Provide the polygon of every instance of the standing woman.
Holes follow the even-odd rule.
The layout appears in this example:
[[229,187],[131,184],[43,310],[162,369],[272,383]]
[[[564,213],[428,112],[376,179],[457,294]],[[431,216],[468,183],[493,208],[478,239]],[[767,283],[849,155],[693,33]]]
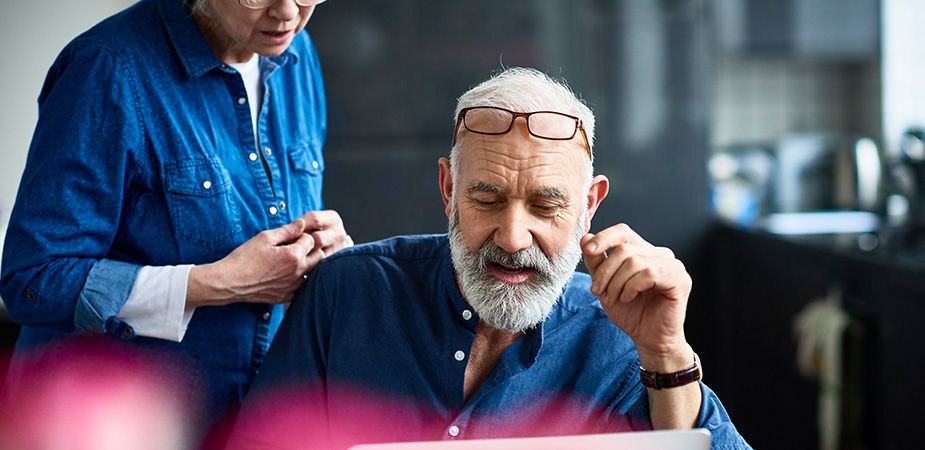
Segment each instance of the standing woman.
[[301,32],[321,0],[144,0],[98,24],[69,43],[50,68],[39,98],[39,116],[4,244],[0,292],[11,317],[22,325],[4,395],[7,402],[26,402],[21,389],[30,379],[30,361],[54,359],[55,344],[73,335],[103,335],[126,342],[126,347],[162,355],[164,374],[181,379],[177,389],[201,408],[200,432],[235,409],[259,367],[282,318],[283,307],[318,261],[350,243],[337,212],[321,211],[322,147],[326,133],[326,106],[318,56],[307,33]]

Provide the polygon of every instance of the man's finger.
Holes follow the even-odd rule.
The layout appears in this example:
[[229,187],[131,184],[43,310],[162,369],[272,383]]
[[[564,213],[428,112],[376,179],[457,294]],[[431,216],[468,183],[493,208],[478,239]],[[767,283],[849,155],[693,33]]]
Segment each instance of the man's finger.
[[596,271],[599,265],[607,258],[606,254],[602,252],[599,253],[587,251],[586,244],[594,238],[594,234],[588,233],[580,240],[580,247],[581,247],[585,265],[592,276]]
[[603,253],[617,245],[626,243],[643,246],[652,246],[634,231],[627,224],[618,224],[601,231],[585,244],[584,248],[589,252],[593,254]]
[[651,268],[647,267],[632,274],[628,280],[624,283],[621,291],[617,294],[616,300],[622,303],[630,302],[644,292],[656,287],[657,283],[656,277]]

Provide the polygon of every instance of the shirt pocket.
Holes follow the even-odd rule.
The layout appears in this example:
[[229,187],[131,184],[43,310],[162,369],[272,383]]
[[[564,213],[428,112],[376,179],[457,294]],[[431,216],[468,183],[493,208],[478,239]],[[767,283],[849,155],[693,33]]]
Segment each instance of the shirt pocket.
[[240,214],[234,200],[231,178],[218,159],[187,159],[166,165],[165,177],[168,205],[174,229],[182,245],[184,240],[214,249],[219,243],[230,238],[241,231]]
[[287,150],[291,171],[291,176],[287,189],[289,198],[294,201],[294,204],[299,206],[300,210],[293,211],[297,217],[309,211],[322,209],[322,190],[324,163],[321,153],[320,143],[313,141],[292,146]]
[[323,159],[318,145],[314,143],[306,143],[293,146],[288,151],[290,163],[293,171],[315,176],[319,176],[323,173],[324,167]]

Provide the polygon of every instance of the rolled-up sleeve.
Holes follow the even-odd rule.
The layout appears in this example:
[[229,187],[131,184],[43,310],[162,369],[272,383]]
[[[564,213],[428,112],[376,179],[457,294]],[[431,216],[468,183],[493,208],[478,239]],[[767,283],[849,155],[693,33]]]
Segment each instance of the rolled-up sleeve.
[[105,322],[118,313],[127,298],[139,266],[118,261],[113,255],[113,245],[123,213],[125,192],[140,164],[134,155],[144,144],[141,115],[131,77],[112,50],[87,41],[68,45],[51,67],[39,98],[39,117],[4,243],[0,292],[11,317],[22,325],[40,326],[67,332],[76,331],[91,333],[111,332]]

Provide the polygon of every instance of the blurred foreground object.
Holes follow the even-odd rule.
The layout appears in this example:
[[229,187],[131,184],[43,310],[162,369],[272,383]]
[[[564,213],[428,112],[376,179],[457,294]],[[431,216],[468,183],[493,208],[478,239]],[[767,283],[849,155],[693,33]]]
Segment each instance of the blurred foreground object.
[[179,449],[192,448],[190,434],[187,428],[187,408],[173,396],[175,382],[154,370],[156,364],[150,359],[141,359],[115,346],[95,340],[79,339],[60,345],[57,358],[33,362],[33,377],[24,388],[13,397],[5,391],[0,416],[0,448],[9,449]]

